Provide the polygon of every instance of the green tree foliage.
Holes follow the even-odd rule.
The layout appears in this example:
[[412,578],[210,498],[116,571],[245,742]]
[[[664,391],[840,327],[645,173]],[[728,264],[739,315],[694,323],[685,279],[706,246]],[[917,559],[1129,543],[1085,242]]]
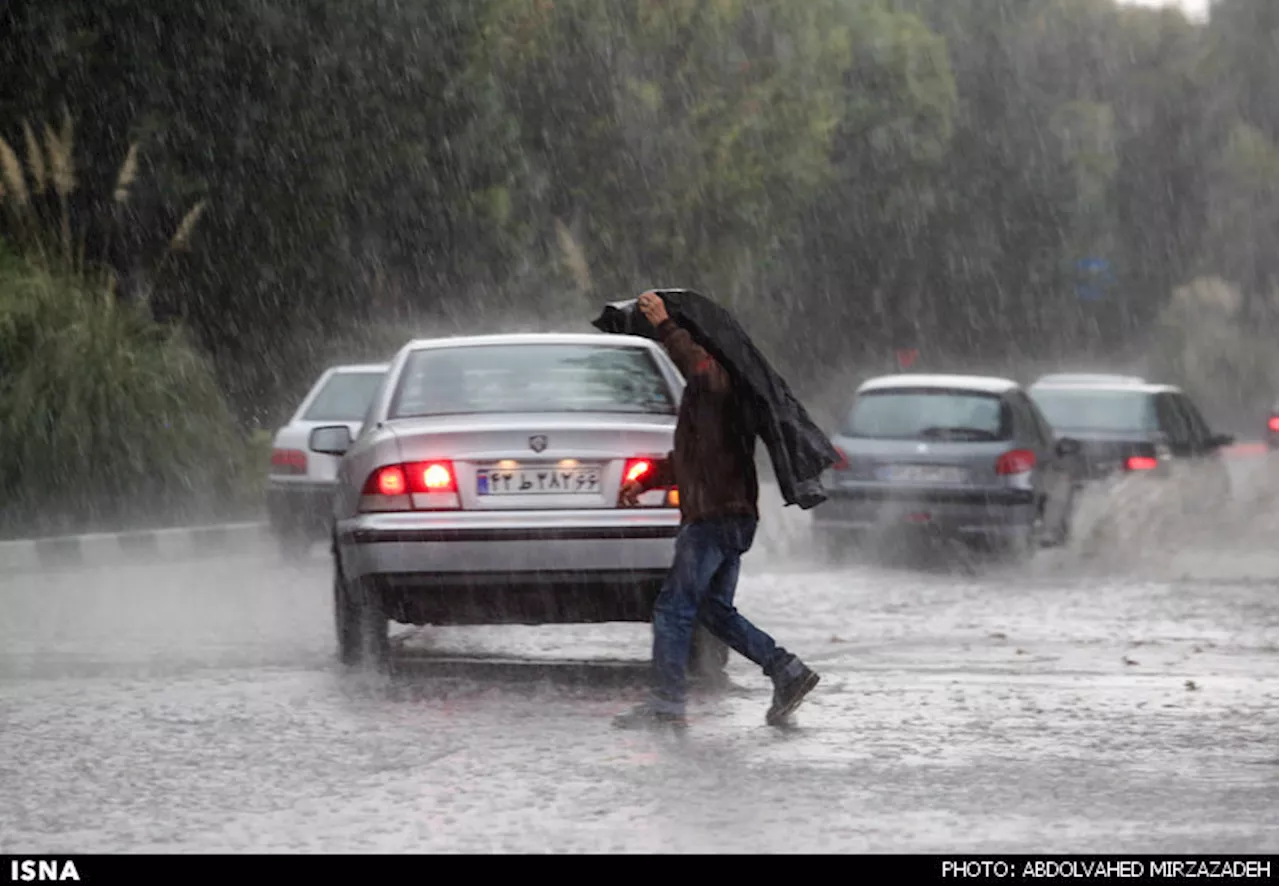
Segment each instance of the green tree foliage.
[[1149,349],[1152,370],[1182,380],[1186,390],[1200,401],[1250,414],[1259,412],[1257,404],[1248,394],[1254,390],[1275,391],[1277,383],[1277,362],[1273,336],[1256,335],[1259,324],[1269,317],[1273,334],[1277,315],[1277,293],[1273,290],[1267,298],[1246,301],[1239,289],[1218,278],[1198,278],[1176,290],[1151,327]]
[[70,274],[25,263],[8,254],[0,262],[0,472],[0,519],[7,530],[81,529],[110,522],[181,517],[232,502],[240,492],[234,485],[244,470],[244,444],[206,358],[176,330],[158,326],[140,303],[119,300],[105,278]]
[[558,219],[584,247],[592,280],[604,291],[628,291],[651,284],[707,285],[730,295],[739,269],[770,249],[779,230],[797,215],[829,178],[828,147],[840,115],[839,73],[848,67],[851,34],[845,24],[832,25],[832,2],[677,2],[597,3],[590,0],[502,0],[491,8],[482,57],[500,81],[504,103],[514,114],[530,173],[526,193],[536,231],[551,233]]
[[[951,147],[959,107],[945,42],[914,15],[894,12],[881,2],[840,3],[837,19],[851,36],[849,63],[840,73],[839,116],[827,157],[831,167],[829,184],[800,215],[783,255],[761,285],[770,302],[785,307],[768,322],[777,332],[777,346],[789,361],[824,366],[853,352],[888,348],[913,336],[916,327],[941,305],[928,290],[923,259],[946,216],[946,159]],[[835,335],[813,336],[815,317],[822,316]]]
[[[486,97],[486,78],[469,79],[468,67],[482,4],[464,0],[404,4],[372,0],[228,0],[219,3],[159,4],[128,0],[71,0],[65,3],[18,2],[0,11],[0,71],[0,120],[40,116],[66,104],[84,123],[86,182],[93,194],[106,194],[123,145],[137,140],[147,178],[109,255],[126,291],[148,284],[148,269],[166,245],[153,232],[170,228],[194,200],[211,199],[202,223],[204,248],[186,257],[180,284],[157,288],[155,306],[159,319],[183,319],[213,356],[224,382],[248,418],[281,390],[296,390],[313,380],[310,344],[334,328],[336,317],[353,324],[390,312],[389,300],[438,300],[456,296],[456,282],[501,271],[510,253],[490,195],[517,167],[503,149],[503,121]],[[75,210],[88,220],[114,217],[88,196]],[[378,282],[400,276],[413,282],[399,291],[377,292]]]
[[1230,277],[1243,286],[1255,302],[1274,290],[1276,282],[1275,249],[1273,245],[1280,235],[1275,212],[1278,198],[1277,169],[1280,164],[1276,143],[1250,124],[1239,122],[1232,126],[1206,168],[1205,225],[1199,258],[1205,267],[1225,266],[1234,269]]

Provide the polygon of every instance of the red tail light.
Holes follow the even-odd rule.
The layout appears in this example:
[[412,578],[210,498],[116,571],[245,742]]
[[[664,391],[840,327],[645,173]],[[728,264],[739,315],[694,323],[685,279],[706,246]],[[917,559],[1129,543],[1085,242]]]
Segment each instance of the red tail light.
[[840,471],[848,470],[850,465],[846,454],[841,448],[835,447],[839,457],[837,462],[833,466],[833,470]]
[[274,448],[271,455],[271,469],[273,474],[305,474],[307,470],[307,456],[305,452],[300,450]]
[[428,461],[383,466],[370,474],[362,491],[361,511],[443,510],[459,509],[460,505],[456,477],[452,464],[447,461]]
[[1036,457],[1034,451],[1023,449],[1018,449],[1004,453],[996,461],[995,470],[998,475],[1013,475],[1026,473],[1032,471],[1036,464]]
[[374,488],[366,488],[365,493],[386,496],[399,496],[407,494],[407,482],[403,468],[398,465],[391,465],[379,469],[370,478],[369,486]]
[[646,459],[633,459],[628,461],[624,470],[623,483],[630,482],[639,481],[651,472],[653,468],[651,461]]
[[1272,415],[1268,421],[1268,428],[1273,432],[1280,432],[1280,416]]
[[1159,463],[1158,459],[1150,456],[1129,456],[1125,463],[1126,470],[1133,471],[1152,470],[1158,467]]
[[457,493],[456,478],[451,464],[446,461],[412,463],[404,466],[408,477],[410,491],[416,494]]
[[[624,467],[622,482],[643,481],[655,468],[654,460],[646,458],[635,458],[627,461]],[[642,494],[641,506],[652,507],[663,507],[674,508],[679,506],[679,495],[676,486],[662,486],[650,488],[649,493],[664,493],[653,501],[645,502]]]

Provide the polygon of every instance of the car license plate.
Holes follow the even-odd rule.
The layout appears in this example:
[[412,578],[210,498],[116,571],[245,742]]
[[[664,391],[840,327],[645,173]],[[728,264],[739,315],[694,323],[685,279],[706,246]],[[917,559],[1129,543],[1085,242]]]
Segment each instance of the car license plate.
[[947,484],[963,482],[968,476],[963,468],[948,466],[926,465],[890,465],[880,469],[881,480],[896,483],[928,484],[935,483]]
[[510,469],[500,468],[482,469],[477,474],[477,494],[483,496],[554,495],[594,495],[600,492],[600,469],[596,467],[583,467],[563,468],[555,466]]

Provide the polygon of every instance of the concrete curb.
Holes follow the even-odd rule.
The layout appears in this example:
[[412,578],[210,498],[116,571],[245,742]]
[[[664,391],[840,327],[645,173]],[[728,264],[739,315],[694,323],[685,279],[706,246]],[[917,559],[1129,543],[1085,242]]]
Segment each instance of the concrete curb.
[[116,533],[99,533],[83,535],[6,541],[0,542],[0,574],[26,573],[52,569],[76,568],[89,569],[125,564],[185,560],[231,555],[260,554],[275,547],[266,522],[238,523]]

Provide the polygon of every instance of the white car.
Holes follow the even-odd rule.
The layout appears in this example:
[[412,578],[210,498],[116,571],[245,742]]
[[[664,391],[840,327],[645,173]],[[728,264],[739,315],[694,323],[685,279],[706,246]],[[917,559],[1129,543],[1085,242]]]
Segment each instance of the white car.
[[314,428],[342,423],[354,436],[358,436],[367,410],[385,375],[386,364],[359,364],[330,367],[319,377],[288,422],[274,436],[266,497],[269,522],[273,533],[285,554],[297,554],[326,537],[332,510],[331,502],[340,458],[308,450],[309,435]]
[[333,521],[334,599],[339,654],[344,663],[383,666],[390,660],[389,621],[417,625],[552,624],[647,621],[670,566],[680,522],[677,489],[656,489],[641,497],[640,507],[620,507],[617,494],[625,479],[637,477],[670,451],[684,380],[666,353],[649,339],[617,335],[541,333],[418,340],[407,344],[391,362],[386,384],[372,406],[364,433],[355,440],[344,423],[311,431],[311,451],[341,457]]

